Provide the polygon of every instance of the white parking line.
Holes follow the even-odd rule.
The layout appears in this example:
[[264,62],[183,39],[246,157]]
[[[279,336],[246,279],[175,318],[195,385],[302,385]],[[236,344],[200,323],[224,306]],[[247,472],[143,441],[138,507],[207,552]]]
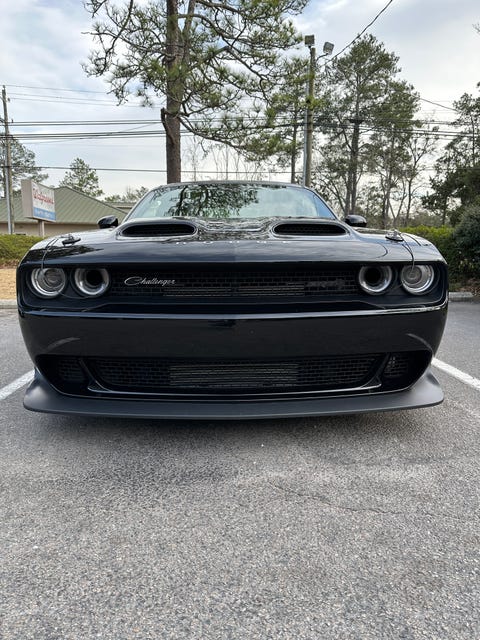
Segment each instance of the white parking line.
[[18,378],[8,385],[0,389],[0,400],[3,400],[28,383],[32,380],[34,375],[34,371],[32,370],[22,376]]
[[440,360],[433,358],[432,363],[434,366],[455,378],[467,385],[479,391],[480,391],[480,380],[450,365]]

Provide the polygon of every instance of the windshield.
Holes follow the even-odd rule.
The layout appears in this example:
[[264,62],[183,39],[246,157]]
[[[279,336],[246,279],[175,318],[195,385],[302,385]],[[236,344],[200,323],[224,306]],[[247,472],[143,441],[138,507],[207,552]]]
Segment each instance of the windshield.
[[322,200],[309,190],[287,185],[242,183],[199,183],[160,187],[152,191],[143,198],[130,214],[127,219],[170,217],[196,217],[214,219],[254,219],[276,217],[318,217],[335,219],[334,215]]

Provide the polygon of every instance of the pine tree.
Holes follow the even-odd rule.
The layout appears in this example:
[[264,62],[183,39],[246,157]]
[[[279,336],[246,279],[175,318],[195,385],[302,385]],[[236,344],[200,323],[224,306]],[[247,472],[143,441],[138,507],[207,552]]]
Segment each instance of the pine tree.
[[123,6],[113,0],[91,0],[86,6],[94,20],[92,35],[99,47],[91,53],[89,63],[83,66],[88,74],[106,78],[117,98],[122,101],[131,93],[143,98],[145,104],[151,104],[153,95],[165,100],[161,115],[166,137],[167,183],[181,180],[181,127],[205,139],[241,146],[245,136],[245,110],[254,116],[281,80],[281,54],[300,42],[300,38],[290,18],[303,10],[308,0],[236,0],[232,2],[223,0],[166,0],[128,1]]
[[66,186],[74,189],[92,197],[102,196],[103,192],[99,187],[98,177],[96,171],[89,166],[85,161],[80,158],[75,158],[70,165],[70,170],[66,172],[64,177],[59,184],[61,186]]

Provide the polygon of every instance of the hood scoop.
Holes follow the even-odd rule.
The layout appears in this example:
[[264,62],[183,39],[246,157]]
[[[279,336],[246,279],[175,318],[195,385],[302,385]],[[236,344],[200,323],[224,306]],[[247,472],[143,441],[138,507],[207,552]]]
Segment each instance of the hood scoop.
[[163,238],[168,237],[191,236],[195,235],[197,231],[197,227],[193,224],[189,222],[178,221],[174,220],[154,221],[150,221],[143,222],[137,221],[125,224],[119,230],[118,235],[122,237],[145,238],[159,237]]
[[273,231],[276,235],[285,236],[301,236],[305,237],[320,236],[336,236],[345,235],[349,232],[342,226],[334,223],[324,222],[314,222],[301,221],[297,222],[280,223],[273,227]]

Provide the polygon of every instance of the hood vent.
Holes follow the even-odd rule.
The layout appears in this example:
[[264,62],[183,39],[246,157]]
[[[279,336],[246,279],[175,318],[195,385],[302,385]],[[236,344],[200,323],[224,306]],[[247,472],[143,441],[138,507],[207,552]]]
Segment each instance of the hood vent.
[[333,223],[315,222],[303,222],[291,222],[278,224],[273,228],[273,232],[277,235],[288,236],[302,236],[306,237],[311,236],[337,236],[347,234],[347,231],[341,226]]
[[157,222],[136,222],[123,227],[119,231],[119,235],[123,237],[141,237],[145,238],[158,237],[167,237],[190,236],[194,235],[197,230],[196,226],[188,222],[176,221],[161,221]]

